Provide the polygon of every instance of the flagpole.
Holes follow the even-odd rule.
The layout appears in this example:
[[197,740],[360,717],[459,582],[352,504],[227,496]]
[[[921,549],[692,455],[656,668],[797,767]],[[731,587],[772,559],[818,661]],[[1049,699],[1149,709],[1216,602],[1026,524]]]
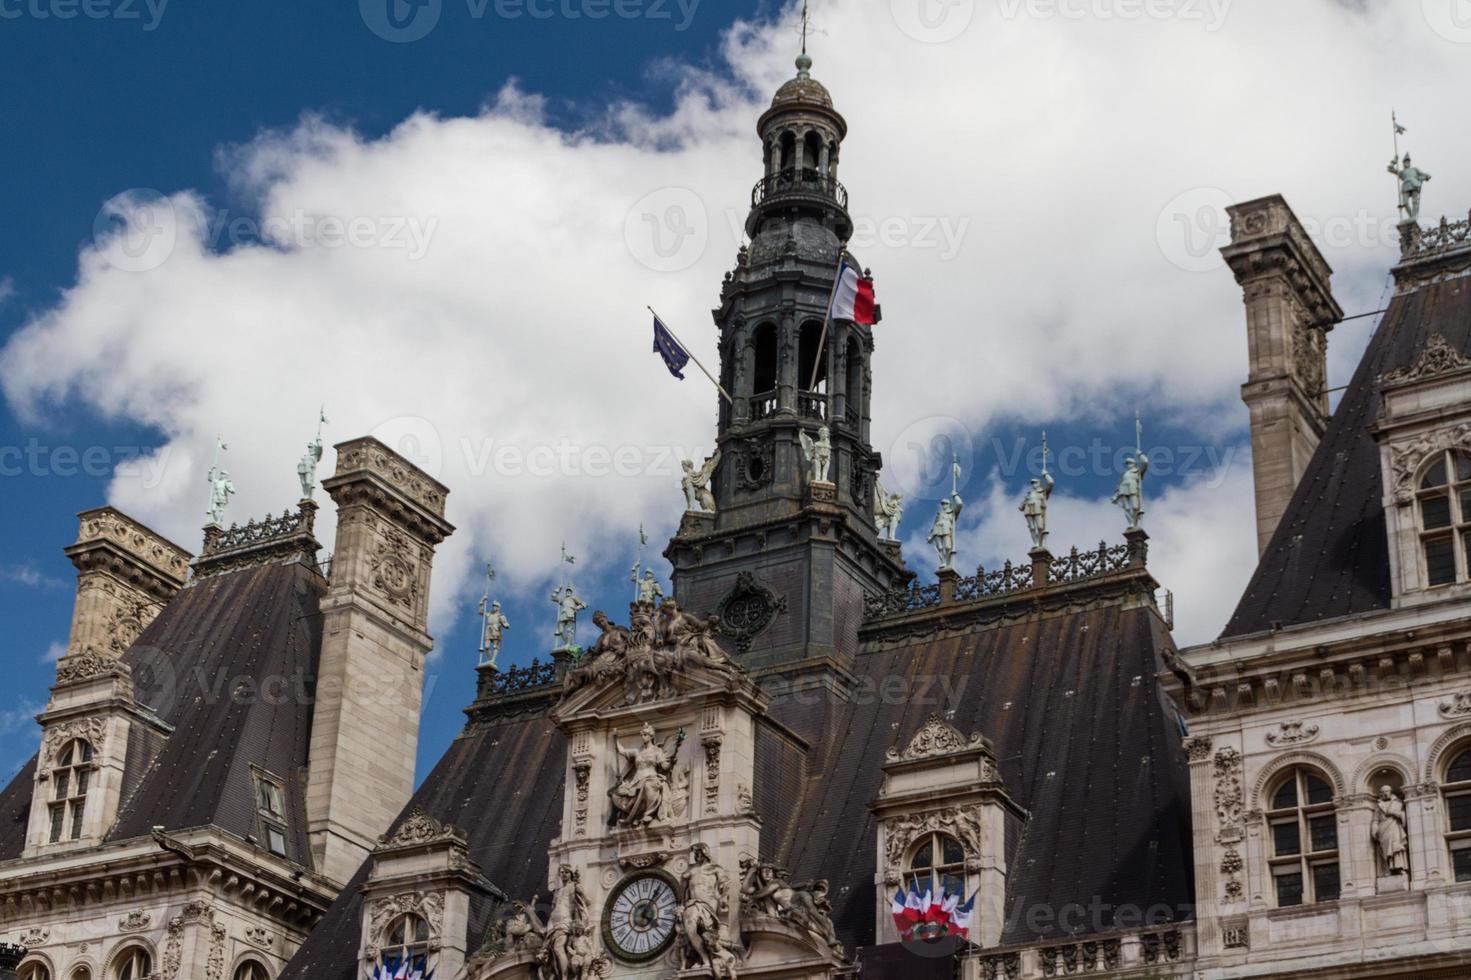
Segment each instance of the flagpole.
[[703,364],[673,331],[668,324],[651,306],[646,306],[649,310],[659,321],[691,359],[709,379],[728,403],[733,404],[733,398],[708,370]]
[[[841,249],[835,273],[834,283],[826,309],[823,328],[820,338],[812,376],[808,391],[814,391],[825,355],[825,348],[831,324],[832,307],[842,280],[842,271],[847,255],[846,249]],[[830,415],[831,403],[832,385],[830,380],[828,398]]]

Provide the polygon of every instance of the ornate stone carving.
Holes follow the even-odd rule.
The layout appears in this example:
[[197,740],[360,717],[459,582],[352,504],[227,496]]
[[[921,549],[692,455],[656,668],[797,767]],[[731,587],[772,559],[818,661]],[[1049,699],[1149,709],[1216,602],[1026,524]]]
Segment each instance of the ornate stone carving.
[[966,852],[968,871],[975,868],[983,847],[983,823],[975,807],[949,807],[920,813],[899,815],[885,822],[885,883],[892,886],[901,883],[905,859],[909,850],[918,838],[929,833],[944,832],[958,840]]
[[589,785],[591,769],[590,763],[582,762],[574,765],[575,801],[575,830],[578,837],[587,837],[587,821],[589,810]]
[[774,446],[768,439],[750,438],[738,443],[734,452],[736,464],[735,473],[737,488],[742,491],[753,492],[770,485],[774,477]]
[[711,860],[708,846],[697,842],[691,849],[690,865],[682,878],[684,900],[678,910],[677,939],[682,965],[685,969],[703,969],[714,980],[735,980],[738,948],[731,940],[728,924],[730,907],[729,886],[725,869]]
[[378,899],[371,903],[369,917],[369,934],[375,944],[384,939],[388,926],[398,917],[411,913],[420,916],[429,924],[431,936],[437,938],[442,935],[444,904],[443,895],[436,893],[413,892]]
[[118,928],[120,932],[138,932],[146,930],[151,926],[152,918],[149,914],[139,911],[133,911],[119,921]]
[[594,622],[603,632],[586,656],[567,672],[564,684],[564,699],[587,685],[623,679],[626,704],[642,704],[669,699],[677,694],[676,678],[686,676],[694,667],[713,671],[734,682],[742,673],[720,648],[713,635],[718,621],[696,617],[683,612],[673,598],[664,600],[657,609],[637,602],[630,607],[630,628],[613,625],[605,613],[595,613]]
[[379,846],[398,846],[433,843],[443,841],[464,840],[464,834],[455,827],[440,822],[431,817],[419,806],[415,806],[406,820],[393,834],[379,837]]
[[720,633],[733,639],[741,652],[749,651],[754,639],[769,627],[779,614],[785,613],[788,608],[787,597],[778,595],[763,585],[750,572],[743,572],[738,575],[736,585],[722,600],[716,610],[716,619]]
[[225,957],[228,932],[224,925],[217,923],[211,923],[210,931],[212,940],[206,963],[206,980],[222,980],[225,966]]
[[[620,781],[609,794],[612,807],[609,826],[640,827],[670,820],[681,814],[679,774],[675,766],[678,753],[686,737],[683,728],[658,744],[654,727],[646,723],[640,733],[641,745],[635,749],[618,748],[618,753],[628,764]],[[687,775],[684,792],[687,798]]]
[[719,800],[722,739],[719,734],[706,735],[702,741],[705,752],[706,767],[705,772],[705,815],[716,815],[719,811]]
[[[183,936],[186,925],[202,924],[210,926],[212,931],[216,930],[214,910],[204,901],[195,901],[187,904],[179,914],[170,919],[166,928],[166,940],[162,963],[162,975],[165,980],[178,980],[182,963]],[[221,947],[221,966],[223,962],[223,939],[220,932],[216,932],[216,945]],[[218,973],[211,975],[210,980],[218,980]],[[211,950],[211,961],[215,953]]]
[[55,765],[57,755],[71,742],[78,739],[87,741],[92,747],[95,755],[100,755],[104,751],[107,729],[107,719],[98,717],[94,717],[70,722],[49,728],[44,734],[39,769],[48,770]]
[[273,945],[273,938],[270,932],[266,929],[262,927],[247,927],[245,930],[245,938],[250,943],[265,949],[270,949]]
[[372,439],[363,439],[342,447],[339,451],[337,461],[337,474],[344,474],[357,470],[364,470],[376,473],[385,478],[394,487],[425,507],[436,516],[442,516],[445,508],[445,490],[418,472],[408,468],[400,458]]
[[828,898],[829,882],[823,880],[797,885],[791,883],[786,870],[769,863],[743,859],[741,863],[742,878],[741,905],[743,916],[748,920],[761,916],[780,919],[806,932],[820,949],[825,947],[841,960],[845,955],[832,922],[832,908]]
[[114,658],[101,655],[94,650],[88,649],[76,654],[64,657],[58,662],[56,683],[60,685],[76,683],[106,675],[120,675],[127,672],[127,667]]
[[1429,338],[1412,365],[1392,372],[1383,377],[1382,384],[1397,384],[1426,379],[1471,367],[1471,361],[1452,346],[1442,334],[1436,333]]
[[1249,925],[1246,919],[1223,921],[1222,928],[1223,945],[1228,949],[1244,949],[1250,947],[1249,932]]
[[1221,864],[1221,872],[1224,878],[1223,899],[1228,905],[1244,898],[1244,885],[1240,877],[1244,864],[1239,852],[1229,844],[1240,841],[1244,835],[1243,826],[1244,791],[1242,780],[1242,762],[1240,754],[1235,748],[1227,746],[1219,750],[1214,757],[1214,800],[1219,828],[1216,840],[1227,845]]
[[43,928],[32,928],[19,938],[19,945],[29,949],[33,949],[45,945],[50,937],[50,930]]
[[1395,500],[1401,504],[1410,504],[1414,498],[1416,477],[1425,461],[1433,455],[1451,449],[1471,449],[1471,423],[1463,423],[1426,433],[1407,445],[1395,446],[1391,448],[1391,476]]
[[937,713],[929,717],[902,752],[895,747],[888,750],[886,757],[889,762],[908,761],[949,755],[983,745],[983,738],[977,733],[973,733],[968,739]]
[[1268,733],[1265,738],[1268,744],[1275,747],[1290,746],[1304,744],[1314,741],[1318,736],[1321,728],[1317,725],[1306,725],[1302,722],[1285,722],[1275,731]]
[[415,562],[413,545],[407,535],[391,526],[385,530],[375,549],[371,564],[374,585],[391,600],[412,610],[417,608],[418,592],[418,577]]
[[1452,698],[1442,703],[1439,707],[1439,713],[1446,718],[1457,718],[1471,715],[1471,691],[1457,692]]
[[1212,747],[1212,739],[1207,736],[1191,736],[1184,739],[1183,746],[1190,762],[1202,762],[1209,760]]

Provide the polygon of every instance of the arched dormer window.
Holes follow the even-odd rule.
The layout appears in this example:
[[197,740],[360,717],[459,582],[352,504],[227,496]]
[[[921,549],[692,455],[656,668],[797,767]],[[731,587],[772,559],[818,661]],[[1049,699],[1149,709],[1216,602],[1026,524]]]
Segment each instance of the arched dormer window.
[[91,785],[94,768],[93,761],[94,750],[88,741],[77,739],[68,744],[61,752],[56,767],[51,771],[52,795],[49,812],[49,840],[53,844],[66,840],[78,840],[82,835],[86,813],[87,798]]
[[1471,551],[1471,454],[1453,450],[1434,456],[1424,471],[1417,494],[1417,512],[1426,583],[1431,588],[1471,580],[1468,570],[1468,555]]
[[1447,824],[1447,842],[1449,847],[1454,880],[1458,882],[1471,882],[1471,745],[1464,745],[1452,757],[1446,768],[1442,783],[1442,791]]
[[237,967],[232,980],[270,980],[269,973],[262,964],[254,960],[246,960]]
[[943,833],[931,833],[922,837],[914,847],[907,871],[908,884],[917,893],[922,895],[928,890],[930,894],[937,897],[946,894],[967,895],[965,872],[966,856],[964,848],[955,838]]
[[1337,822],[1332,785],[1319,772],[1306,767],[1297,767],[1278,777],[1268,795],[1266,816],[1269,836],[1268,851],[1276,906],[1287,907],[1334,901],[1340,897],[1340,881]]
[[131,947],[115,958],[112,974],[112,980],[143,980],[152,976],[153,970],[151,955],[143,947]]
[[427,973],[428,946],[430,939],[430,930],[428,922],[420,916],[410,913],[396,918],[389,926],[382,951],[382,964],[396,973],[401,965],[407,963],[407,974],[412,975],[416,972]]

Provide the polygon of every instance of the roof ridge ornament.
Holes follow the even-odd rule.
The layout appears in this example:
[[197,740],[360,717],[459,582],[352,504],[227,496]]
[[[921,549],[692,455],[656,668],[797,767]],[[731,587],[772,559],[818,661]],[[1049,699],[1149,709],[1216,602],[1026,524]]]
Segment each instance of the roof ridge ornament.
[[887,760],[891,762],[916,760],[954,754],[986,745],[985,740],[979,733],[972,733],[968,738],[939,712],[931,714],[902,751],[896,747],[888,749]]
[[1441,332],[1435,332],[1428,337],[1415,360],[1410,366],[1393,371],[1383,376],[1382,384],[1396,384],[1427,379],[1471,367],[1471,360],[1454,347]]

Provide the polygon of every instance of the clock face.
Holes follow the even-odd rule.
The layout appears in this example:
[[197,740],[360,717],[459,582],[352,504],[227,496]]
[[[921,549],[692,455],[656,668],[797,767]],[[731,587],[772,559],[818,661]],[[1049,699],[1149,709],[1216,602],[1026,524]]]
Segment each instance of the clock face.
[[621,959],[637,962],[652,959],[667,949],[675,935],[675,919],[678,900],[673,884],[662,876],[649,875],[630,879],[618,887],[609,899],[604,918],[604,938],[610,949]]

